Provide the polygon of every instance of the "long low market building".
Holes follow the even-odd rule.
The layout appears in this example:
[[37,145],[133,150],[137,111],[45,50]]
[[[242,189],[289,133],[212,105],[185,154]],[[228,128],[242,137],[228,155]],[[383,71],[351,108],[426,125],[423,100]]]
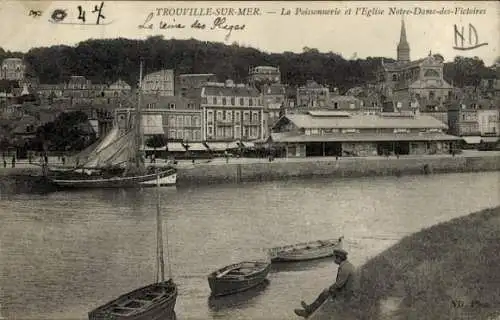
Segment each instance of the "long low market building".
[[284,149],[287,157],[336,156],[369,156],[394,154],[399,155],[440,154],[451,153],[457,143],[461,138],[446,134],[448,126],[435,118],[421,114],[417,111],[409,113],[380,113],[376,115],[359,114],[355,115],[347,112],[333,111],[310,111],[303,114],[291,114],[282,116],[273,127],[273,132],[266,142],[278,148]]

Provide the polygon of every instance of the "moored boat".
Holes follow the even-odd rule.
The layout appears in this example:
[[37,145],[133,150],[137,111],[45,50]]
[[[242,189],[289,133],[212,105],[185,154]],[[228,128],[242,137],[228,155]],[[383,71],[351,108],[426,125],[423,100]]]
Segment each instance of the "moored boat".
[[163,245],[163,230],[160,211],[160,201],[161,199],[159,191],[160,183],[160,176],[157,174],[157,202],[156,225],[157,229],[156,266],[156,279],[155,283],[145,286],[122,295],[115,299],[89,312],[88,316],[89,320],[173,320],[176,318],[175,313],[175,306],[178,293],[176,284],[172,278],[168,246],[168,229],[166,238],[167,242],[167,252],[169,272],[169,279],[165,280],[164,268]]
[[319,240],[278,247],[272,248],[268,252],[272,262],[281,262],[302,261],[323,258],[333,256],[334,252],[334,249],[342,248],[342,242],[343,236],[338,239],[332,240]]
[[247,290],[261,284],[266,278],[270,270],[271,265],[270,261],[247,261],[229,265],[213,272],[208,277],[209,286],[212,292],[212,296],[220,296],[227,295]]
[[172,166],[168,166],[160,168],[152,167],[146,167],[144,153],[144,135],[143,131],[141,107],[142,62],[141,61],[139,80],[139,92],[135,115],[130,114],[126,121],[126,128],[120,128],[115,117],[115,123],[110,132],[98,141],[73,157],[68,158],[65,165],[44,167],[45,175],[54,185],[64,188],[123,188],[157,186],[157,174],[160,180],[160,186],[176,186],[177,179],[176,168]]
[[175,315],[174,311],[177,295],[177,287],[171,279],[170,280],[152,284],[138,289],[123,295],[112,301],[90,312],[88,316],[89,320],[119,320],[123,319],[132,320],[157,320],[173,319]]

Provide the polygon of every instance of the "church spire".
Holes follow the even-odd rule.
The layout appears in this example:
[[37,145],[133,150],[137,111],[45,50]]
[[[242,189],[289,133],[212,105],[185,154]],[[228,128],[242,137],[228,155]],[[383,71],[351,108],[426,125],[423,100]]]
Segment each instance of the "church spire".
[[404,19],[402,16],[401,25],[400,39],[399,43],[397,47],[397,60],[401,62],[409,62],[410,60],[410,49],[406,36],[406,31],[405,26]]

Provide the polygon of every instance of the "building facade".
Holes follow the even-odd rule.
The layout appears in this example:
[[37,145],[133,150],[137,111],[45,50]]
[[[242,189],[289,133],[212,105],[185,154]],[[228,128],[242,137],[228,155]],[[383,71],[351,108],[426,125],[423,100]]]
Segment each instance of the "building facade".
[[2,64],[0,70],[0,80],[22,80],[25,78],[26,66],[23,60],[19,58],[7,58],[2,61]]
[[322,108],[330,104],[330,96],[328,87],[323,86],[319,84],[313,80],[308,80],[304,86],[297,88],[297,107]]
[[148,74],[143,78],[142,83],[142,89],[144,94],[158,94],[161,96],[173,96],[175,92],[175,85],[174,70],[169,69],[165,69],[159,71]]
[[286,99],[286,86],[282,84],[266,84],[261,87],[261,96],[263,101],[265,122],[264,128],[265,128],[264,136],[267,136],[273,126],[279,118],[281,113],[283,109],[287,104]]
[[210,83],[204,86],[201,91],[202,126],[202,139],[205,141],[250,141],[264,138],[264,108],[260,94],[256,89],[242,84],[235,85],[232,81],[229,80],[224,83]]
[[249,69],[249,74],[248,81],[250,85],[273,84],[273,83],[277,84],[281,83],[281,73],[279,67],[267,66],[257,66]]
[[[400,39],[397,49],[397,61],[393,63],[385,63],[383,60],[377,76],[381,91],[388,97],[395,101],[394,105],[397,106],[397,102],[406,99],[414,98],[418,99],[422,98],[443,101],[452,97],[453,91],[453,87],[443,79],[444,58],[438,54],[433,55],[429,53],[428,57],[414,61],[410,61],[410,47],[407,40],[404,22],[402,20]],[[409,110],[408,105],[402,105],[402,110]]]
[[369,156],[393,154],[399,155],[416,154],[432,154],[449,153],[458,138],[445,134],[447,125],[429,116],[423,116],[418,113],[384,113],[377,115],[353,115],[347,112],[337,111],[310,111],[306,114],[286,115],[280,119],[273,129],[270,142],[285,146],[287,157],[330,156]]

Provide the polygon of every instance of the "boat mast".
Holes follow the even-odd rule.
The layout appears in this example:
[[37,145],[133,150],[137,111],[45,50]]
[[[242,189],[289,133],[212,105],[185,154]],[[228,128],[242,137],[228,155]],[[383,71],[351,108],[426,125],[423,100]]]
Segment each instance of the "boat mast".
[[136,163],[136,167],[138,168],[142,167],[142,154],[141,150],[143,142],[142,139],[142,130],[141,126],[142,116],[141,112],[142,92],[142,88],[143,66],[143,60],[141,57],[140,62],[139,82],[138,89],[138,100],[136,112],[136,157],[135,155]]
[[159,176],[157,173],[157,262],[158,270],[160,274],[160,278],[159,281],[162,282],[164,281],[164,266],[163,249],[162,228],[160,208],[160,185]]

